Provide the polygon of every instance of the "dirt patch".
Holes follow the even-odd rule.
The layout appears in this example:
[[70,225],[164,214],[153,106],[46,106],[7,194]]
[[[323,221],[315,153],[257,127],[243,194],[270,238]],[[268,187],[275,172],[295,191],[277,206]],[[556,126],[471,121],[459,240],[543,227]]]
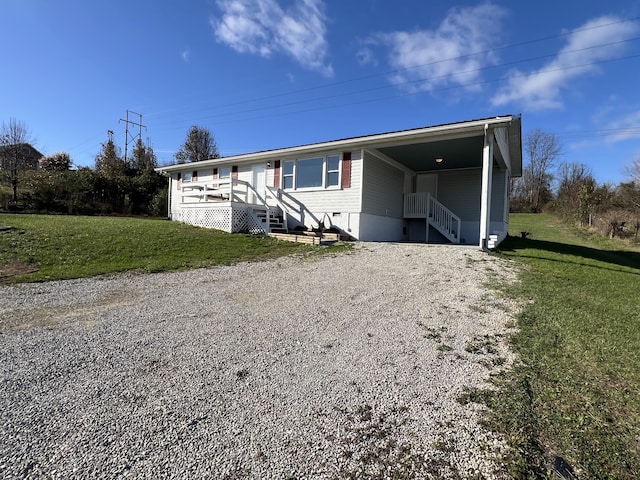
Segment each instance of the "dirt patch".
[[43,306],[33,309],[18,309],[6,312],[0,320],[0,332],[23,330],[40,327],[53,328],[64,328],[67,321],[80,320],[85,327],[92,327],[96,325],[96,319],[101,313],[113,308],[133,305],[139,301],[139,296],[126,293],[111,292],[99,301],[80,305],[68,306]]
[[0,285],[8,283],[8,280],[13,277],[35,272],[39,270],[39,269],[36,265],[30,264],[16,260],[4,265],[0,265]]

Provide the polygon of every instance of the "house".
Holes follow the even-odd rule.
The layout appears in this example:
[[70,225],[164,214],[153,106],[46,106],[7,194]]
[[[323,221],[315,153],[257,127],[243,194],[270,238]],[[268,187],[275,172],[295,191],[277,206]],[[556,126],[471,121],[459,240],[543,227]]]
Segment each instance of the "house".
[[338,140],[163,167],[157,170],[169,177],[169,218],[190,224],[233,232],[265,233],[306,229],[333,229],[360,241],[400,241],[472,244],[493,249],[507,234],[509,203],[508,195],[510,178],[520,176],[522,171],[521,120],[519,115],[502,116]]
[[21,144],[9,145],[0,145],[0,170],[37,170],[39,167],[39,160],[44,156],[31,145],[27,143],[19,143]]

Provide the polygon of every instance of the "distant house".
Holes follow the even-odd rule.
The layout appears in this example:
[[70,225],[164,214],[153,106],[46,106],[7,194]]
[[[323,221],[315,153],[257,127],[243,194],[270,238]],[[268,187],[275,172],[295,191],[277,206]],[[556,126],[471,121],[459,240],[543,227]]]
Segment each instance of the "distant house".
[[39,160],[44,156],[31,145],[26,143],[20,143],[22,144],[8,145],[0,145],[0,169],[7,170],[11,170],[16,168],[20,170],[37,170],[39,167]]
[[163,167],[157,170],[169,177],[169,218],[191,224],[234,232],[245,231],[259,233],[305,229],[330,228],[361,241],[449,242],[478,245],[482,248],[493,248],[507,236],[509,205],[509,180],[522,174],[521,116],[502,116],[345,139]]

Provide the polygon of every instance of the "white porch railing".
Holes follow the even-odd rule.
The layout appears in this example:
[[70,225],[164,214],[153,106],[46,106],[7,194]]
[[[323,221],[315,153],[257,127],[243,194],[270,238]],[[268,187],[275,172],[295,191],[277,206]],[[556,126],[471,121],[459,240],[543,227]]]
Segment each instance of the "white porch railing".
[[[247,208],[247,212],[254,224],[259,221],[263,226],[264,233],[270,233],[270,218],[275,216],[273,210],[268,204],[265,198],[248,182],[232,178],[230,179],[217,179],[207,182],[188,182],[181,185],[181,193],[183,209],[192,206],[202,206],[207,203],[213,206],[229,206],[233,209],[240,204]],[[283,219],[286,226],[286,214]],[[230,232],[235,230],[232,224]],[[260,216],[257,212],[263,212]]]
[[434,198],[428,193],[419,193],[404,194],[404,218],[425,218],[427,221],[427,226],[431,225],[453,243],[459,243],[461,222],[460,218],[445,206]]
[[303,225],[307,225],[311,224],[320,227],[320,221],[304,204],[288,193],[279,188],[266,186],[267,196],[274,199],[274,200],[283,212],[283,219],[285,219],[288,214],[295,218]]

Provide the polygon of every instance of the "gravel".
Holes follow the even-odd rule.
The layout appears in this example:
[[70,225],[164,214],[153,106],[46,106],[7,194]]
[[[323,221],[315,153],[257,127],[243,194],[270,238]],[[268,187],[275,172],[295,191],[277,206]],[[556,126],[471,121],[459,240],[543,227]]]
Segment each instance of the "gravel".
[[509,303],[496,297],[486,284],[514,281],[514,269],[504,261],[467,247],[371,243],[357,245],[353,252],[329,256],[298,257],[173,273],[124,274],[95,278],[0,287],[0,478],[213,478],[217,479],[470,478],[505,478],[500,463],[503,441],[480,426],[481,406],[456,401],[467,387],[485,387],[489,374],[510,364],[513,358],[504,341],[513,317]]

